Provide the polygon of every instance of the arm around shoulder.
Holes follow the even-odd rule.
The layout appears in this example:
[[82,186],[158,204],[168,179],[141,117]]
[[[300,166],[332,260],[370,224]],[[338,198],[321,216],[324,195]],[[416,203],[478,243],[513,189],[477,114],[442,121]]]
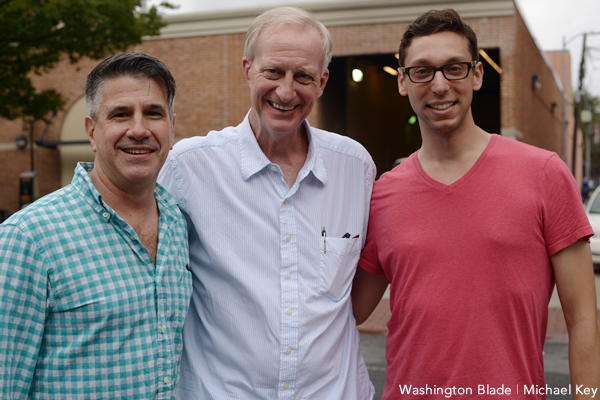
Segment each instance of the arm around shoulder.
[[387,287],[390,282],[385,275],[379,275],[371,273],[358,266],[356,269],[351,295],[354,316],[356,320],[356,324],[359,325],[366,321],[378,304],[382,297]]
[[[600,393],[600,325],[596,301],[596,291],[589,243],[583,238],[553,255],[551,260],[554,271],[558,291],[567,326],[569,338],[569,360],[571,379],[574,388],[580,385],[593,391],[597,394]],[[575,391],[574,399],[590,398]]]

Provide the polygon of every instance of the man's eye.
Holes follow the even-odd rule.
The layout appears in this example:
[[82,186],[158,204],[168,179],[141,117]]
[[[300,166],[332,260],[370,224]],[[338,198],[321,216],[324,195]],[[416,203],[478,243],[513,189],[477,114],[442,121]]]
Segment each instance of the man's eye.
[[297,80],[302,83],[309,83],[313,81],[313,77],[307,74],[300,74],[297,76]]
[[431,70],[428,68],[417,68],[413,70],[415,75],[420,75],[418,76],[427,75],[431,73]]

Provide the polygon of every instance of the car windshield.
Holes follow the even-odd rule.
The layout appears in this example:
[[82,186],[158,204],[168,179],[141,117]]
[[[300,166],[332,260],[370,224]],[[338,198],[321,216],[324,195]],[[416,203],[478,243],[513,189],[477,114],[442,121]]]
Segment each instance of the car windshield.
[[589,210],[589,213],[600,213],[600,195],[597,195],[594,200]]

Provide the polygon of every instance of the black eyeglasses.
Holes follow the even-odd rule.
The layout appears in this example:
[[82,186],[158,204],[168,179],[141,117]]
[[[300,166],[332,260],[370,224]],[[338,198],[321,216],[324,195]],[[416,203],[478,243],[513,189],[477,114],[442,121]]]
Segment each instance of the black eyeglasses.
[[401,67],[401,70],[406,74],[413,83],[424,83],[431,82],[434,78],[436,72],[441,71],[444,77],[448,80],[460,80],[465,79],[468,75],[470,70],[476,66],[477,62],[474,60],[470,62],[456,62],[445,64],[440,67],[426,66],[427,65],[421,66]]

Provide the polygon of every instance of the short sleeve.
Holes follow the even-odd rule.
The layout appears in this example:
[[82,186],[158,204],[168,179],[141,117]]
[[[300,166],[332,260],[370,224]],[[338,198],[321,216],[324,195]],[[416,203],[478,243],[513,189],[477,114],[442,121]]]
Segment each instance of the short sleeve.
[[377,245],[378,241],[377,239],[379,230],[377,221],[379,216],[375,210],[378,208],[374,205],[372,199],[371,203],[369,220],[365,245],[362,251],[358,264],[359,267],[370,273],[380,275],[384,275],[385,273],[379,262],[379,257]]
[[593,231],[589,223],[575,179],[565,164],[557,155],[553,154],[547,161],[544,167],[539,189],[543,220],[543,232],[549,256],[551,256],[582,238],[587,239],[593,235]]

